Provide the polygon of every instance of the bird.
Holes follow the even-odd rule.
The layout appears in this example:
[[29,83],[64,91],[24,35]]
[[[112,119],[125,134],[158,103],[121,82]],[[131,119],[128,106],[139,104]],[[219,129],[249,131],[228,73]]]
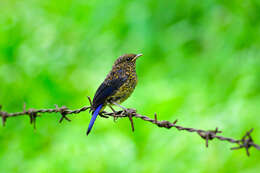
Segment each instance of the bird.
[[136,71],[136,60],[140,57],[144,55],[142,54],[125,54],[121,56],[115,61],[111,71],[108,74],[105,79],[102,83],[98,88],[94,96],[91,107],[92,117],[89,124],[86,135],[89,135],[97,117],[105,108],[107,106],[108,106],[113,110],[111,106],[115,105],[120,107],[125,110],[126,110],[123,106],[119,105],[122,103],[132,94],[138,82]]

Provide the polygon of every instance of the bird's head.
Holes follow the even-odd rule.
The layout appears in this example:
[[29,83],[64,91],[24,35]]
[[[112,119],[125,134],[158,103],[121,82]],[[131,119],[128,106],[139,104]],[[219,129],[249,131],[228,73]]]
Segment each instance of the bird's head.
[[129,66],[134,66],[134,68],[136,64],[136,60],[143,55],[141,54],[126,54],[121,56],[116,60],[116,61],[114,65],[115,66],[119,66],[123,67],[122,66],[126,67]]

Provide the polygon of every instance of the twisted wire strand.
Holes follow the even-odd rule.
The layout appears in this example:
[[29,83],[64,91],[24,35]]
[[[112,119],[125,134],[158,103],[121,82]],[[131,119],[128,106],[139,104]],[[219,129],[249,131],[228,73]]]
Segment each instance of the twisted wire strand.
[[[146,121],[156,125],[159,127],[168,129],[175,128],[180,131],[186,131],[192,133],[197,133],[201,138],[205,140],[207,148],[210,140],[216,139],[239,145],[236,147],[230,149],[235,150],[244,148],[248,156],[250,156],[249,148],[254,148],[260,151],[260,145],[254,143],[251,133],[253,132],[253,128],[249,131],[240,139],[236,139],[219,135],[223,131],[219,131],[217,127],[215,130],[205,130],[181,126],[176,124],[178,121],[176,120],[173,122],[162,120],[164,121],[158,121],[156,112],[153,119],[145,115],[137,114],[135,109],[126,109],[128,110],[108,112],[103,112],[99,115],[103,118],[114,117],[114,121],[118,118],[129,118],[132,128],[134,132],[134,126],[132,117]],[[26,116],[26,115],[30,117],[30,123],[34,125],[34,129],[36,122],[36,118],[40,116],[40,114],[49,113],[60,113],[61,117],[59,121],[60,123],[64,120],[71,121],[66,115],[73,114],[78,114],[87,110],[91,110],[92,105],[90,97],[88,97],[91,106],[84,106],[81,108],[73,110],[68,109],[66,106],[59,107],[55,104],[55,108],[49,109],[30,109],[26,110],[26,106],[24,104],[24,108],[22,112],[9,113],[1,110],[2,106],[0,104],[0,117],[2,117],[2,123],[4,127],[7,119],[13,117],[22,116]]]

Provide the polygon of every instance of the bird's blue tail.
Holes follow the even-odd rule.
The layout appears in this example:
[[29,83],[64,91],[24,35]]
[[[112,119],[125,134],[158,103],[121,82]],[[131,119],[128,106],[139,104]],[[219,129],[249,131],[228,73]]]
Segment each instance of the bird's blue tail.
[[90,133],[96,119],[99,113],[102,108],[103,104],[99,105],[93,113],[92,116],[91,120],[89,124],[88,130],[87,131],[87,135]]

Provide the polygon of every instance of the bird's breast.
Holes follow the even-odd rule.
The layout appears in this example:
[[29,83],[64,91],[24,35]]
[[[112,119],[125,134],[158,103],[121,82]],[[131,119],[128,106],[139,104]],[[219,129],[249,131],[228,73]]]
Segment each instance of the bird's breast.
[[114,95],[109,98],[110,100],[114,102],[121,103],[127,99],[133,92],[136,86],[138,81],[137,77],[135,73],[131,73],[127,74],[126,72],[127,77],[128,75],[127,79],[123,85],[118,89]]

